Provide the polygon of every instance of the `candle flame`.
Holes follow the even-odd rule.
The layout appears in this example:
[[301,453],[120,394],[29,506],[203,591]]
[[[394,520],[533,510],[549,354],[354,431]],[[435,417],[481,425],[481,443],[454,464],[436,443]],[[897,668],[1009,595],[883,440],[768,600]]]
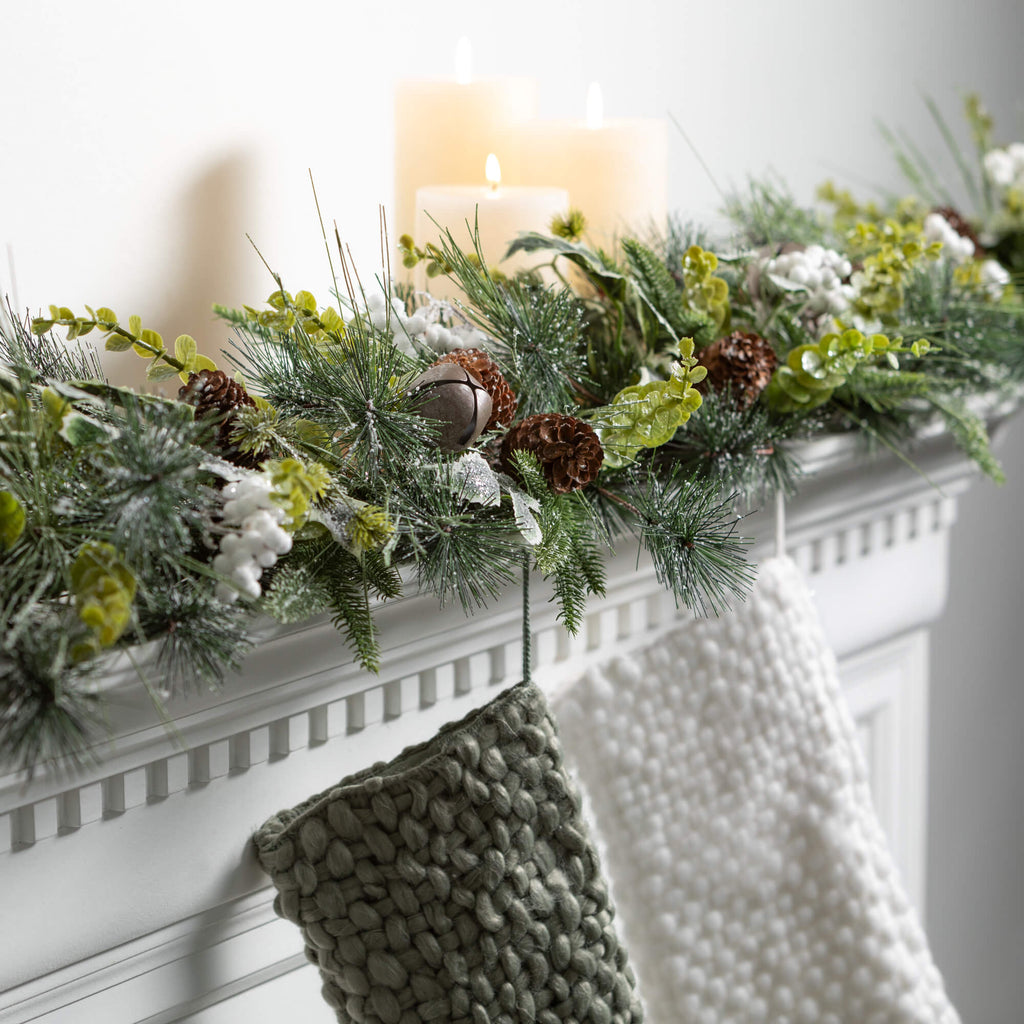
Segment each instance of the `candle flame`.
[[586,103],[586,124],[588,129],[600,129],[603,125],[603,98],[600,86],[597,82],[591,82],[588,88]]
[[501,174],[499,161],[495,154],[493,152],[487,156],[485,167],[485,175],[486,179],[493,189],[497,189],[501,180]]
[[470,41],[467,36],[462,36],[457,40],[455,56],[456,80],[459,85],[466,85],[471,82],[472,72],[472,49]]

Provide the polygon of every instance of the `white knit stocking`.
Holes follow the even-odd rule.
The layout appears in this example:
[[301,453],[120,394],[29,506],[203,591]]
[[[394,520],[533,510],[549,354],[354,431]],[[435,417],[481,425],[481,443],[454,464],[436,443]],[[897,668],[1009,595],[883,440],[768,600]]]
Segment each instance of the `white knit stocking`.
[[776,560],[761,564],[756,590],[746,603],[722,618],[686,623],[649,650],[614,660],[563,691],[555,705],[564,745],[589,799],[650,1024],[751,1022],[841,1024],[956,1024],[958,1017],[946,996],[915,912],[908,903],[874,812],[852,720],[841,696],[834,659],[827,646],[808,592],[792,562]]

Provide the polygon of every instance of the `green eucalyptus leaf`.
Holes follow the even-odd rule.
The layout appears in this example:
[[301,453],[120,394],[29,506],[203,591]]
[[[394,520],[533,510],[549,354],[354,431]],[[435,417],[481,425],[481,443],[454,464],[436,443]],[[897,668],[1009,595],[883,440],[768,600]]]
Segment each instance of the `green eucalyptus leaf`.
[[795,349],[791,354],[789,361],[793,371],[799,370],[811,377],[819,377],[824,376],[824,358],[821,352],[812,346]]
[[344,320],[338,312],[333,307],[327,307],[319,316],[325,330],[332,333],[343,332],[345,325]]
[[329,435],[322,425],[312,420],[297,418],[289,422],[289,432],[293,434],[295,438],[307,444],[323,446],[329,442]]
[[12,548],[23,532],[26,519],[26,514],[24,508],[12,493],[5,491],[0,491],[0,550],[8,551]]
[[39,391],[42,407],[45,411],[48,419],[52,426],[59,428],[63,423],[65,415],[73,408],[71,400],[51,387],[46,387]]
[[197,342],[189,335],[182,334],[178,336],[175,341],[174,348],[174,355],[177,360],[182,363],[185,369],[189,370],[193,368],[195,364],[197,355]]
[[279,331],[288,331],[295,325],[295,314],[290,310],[283,310],[281,313],[274,310],[268,310],[260,313],[257,318],[260,325],[269,329]]
[[155,382],[169,379],[177,375],[179,371],[176,367],[164,362],[155,359],[147,370],[146,379]]

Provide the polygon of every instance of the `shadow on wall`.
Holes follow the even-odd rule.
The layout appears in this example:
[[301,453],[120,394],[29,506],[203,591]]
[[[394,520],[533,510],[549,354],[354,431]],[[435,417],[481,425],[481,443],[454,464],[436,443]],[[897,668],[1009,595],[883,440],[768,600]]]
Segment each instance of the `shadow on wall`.
[[[153,289],[152,307],[140,311],[144,325],[160,331],[169,349],[179,334],[190,334],[196,339],[200,353],[209,355],[220,367],[227,369],[228,361],[220,353],[228,347],[230,328],[216,319],[211,309],[214,302],[236,307],[253,300],[253,279],[263,268],[245,236],[254,231],[258,212],[256,201],[257,164],[255,153],[240,149],[220,157],[182,188],[176,200],[168,203],[164,264],[170,268],[166,281]],[[157,390],[145,380],[146,363],[130,352],[104,356],[106,371],[113,380],[142,389]],[[172,394],[177,385],[173,379],[161,385],[164,394]]]

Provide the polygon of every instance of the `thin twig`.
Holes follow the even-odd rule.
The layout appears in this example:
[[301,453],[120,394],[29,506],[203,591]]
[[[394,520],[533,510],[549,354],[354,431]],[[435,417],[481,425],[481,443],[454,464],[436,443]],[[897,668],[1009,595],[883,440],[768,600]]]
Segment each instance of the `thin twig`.
[[601,486],[595,485],[597,492],[607,499],[616,503],[625,508],[638,518],[642,520],[645,518],[642,512],[638,508],[621,497]]
[[320,223],[322,235],[334,286],[335,296],[339,294],[337,278],[330,250],[323,218],[319,202],[311,169],[310,167],[309,172],[310,181],[319,222]]

